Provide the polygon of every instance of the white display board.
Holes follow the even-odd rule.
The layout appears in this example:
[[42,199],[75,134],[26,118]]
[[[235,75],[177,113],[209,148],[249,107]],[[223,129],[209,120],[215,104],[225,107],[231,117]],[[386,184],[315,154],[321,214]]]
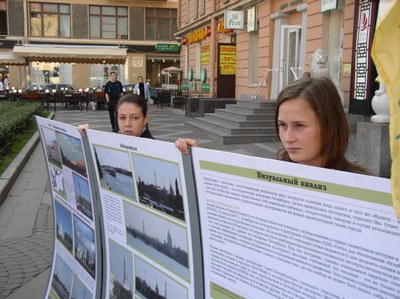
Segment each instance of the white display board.
[[201,223],[204,259],[205,298],[212,298],[382,298],[400,298],[400,222],[396,219],[391,205],[389,180],[375,177],[305,166],[293,163],[258,158],[197,148],[192,151]]
[[189,298],[195,298],[191,229],[187,194],[181,153],[175,148],[174,144],[142,138],[89,130],[87,134],[95,164],[101,204],[103,224],[103,239],[105,259],[105,298]]
[[44,118],[36,117],[37,122],[45,154],[48,170],[50,190],[53,202],[55,229],[53,258],[48,287],[45,298],[96,298],[97,286],[97,281],[101,280],[101,270],[97,268],[99,264],[98,235],[97,209],[92,192],[91,178],[87,166],[87,161],[82,142],[81,136],[75,127]]

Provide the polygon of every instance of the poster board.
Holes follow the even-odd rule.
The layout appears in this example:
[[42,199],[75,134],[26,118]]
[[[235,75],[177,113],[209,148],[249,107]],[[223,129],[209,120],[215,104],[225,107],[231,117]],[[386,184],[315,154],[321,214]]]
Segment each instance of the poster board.
[[[113,138],[104,138],[104,132],[88,130],[88,139],[94,161],[102,213],[104,260],[104,298],[179,298],[186,299],[195,298],[194,269],[191,220],[189,212],[189,199],[183,167],[182,155],[171,143],[109,133]],[[118,297],[122,292],[126,295]]]
[[49,178],[50,191],[52,195],[55,227],[54,232],[54,247],[51,272],[45,298],[98,298],[100,285],[96,282],[101,280],[101,268],[99,241],[99,227],[96,203],[93,195],[92,182],[88,169],[87,158],[83,146],[81,136],[75,127],[44,118],[36,117],[45,155]]
[[400,294],[400,241],[400,221],[396,219],[391,205],[389,180],[375,177],[305,166],[298,164],[194,148],[193,159],[203,241],[205,298],[398,298]]
[[[172,143],[91,130],[82,138],[75,127],[37,117],[47,163],[54,206],[56,228],[53,261],[46,298],[133,298],[206,298],[221,299],[234,298],[398,298],[400,294],[400,221],[395,218],[390,195],[390,181],[386,179],[306,166],[297,164],[193,147],[191,155],[182,155]],[[87,263],[93,256],[96,264],[94,275]],[[90,255],[80,254],[87,248],[91,248]]]

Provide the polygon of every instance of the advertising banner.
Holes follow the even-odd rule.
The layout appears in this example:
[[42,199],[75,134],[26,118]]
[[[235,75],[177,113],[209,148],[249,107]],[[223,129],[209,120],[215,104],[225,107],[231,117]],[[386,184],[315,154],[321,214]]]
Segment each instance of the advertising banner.
[[220,54],[219,60],[220,74],[223,75],[232,75],[236,74],[236,45],[219,45],[219,56]]

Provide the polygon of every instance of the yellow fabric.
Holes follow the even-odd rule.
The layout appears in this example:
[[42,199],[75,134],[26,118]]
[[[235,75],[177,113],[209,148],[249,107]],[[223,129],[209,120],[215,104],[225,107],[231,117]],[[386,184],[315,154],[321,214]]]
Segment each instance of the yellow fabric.
[[387,10],[385,15],[380,19],[375,32],[371,54],[379,74],[386,86],[390,104],[390,145],[392,162],[391,177],[391,189],[393,205],[398,218],[400,218],[400,16],[400,0],[394,0],[392,6]]

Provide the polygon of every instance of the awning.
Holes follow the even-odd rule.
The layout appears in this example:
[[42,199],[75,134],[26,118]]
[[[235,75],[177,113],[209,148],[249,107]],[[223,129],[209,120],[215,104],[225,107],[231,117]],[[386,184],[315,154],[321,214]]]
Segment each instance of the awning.
[[25,58],[29,61],[49,62],[70,63],[97,64],[125,64],[127,57],[127,49],[116,46],[87,46],[65,45],[52,45],[27,44],[20,46],[14,46],[13,54],[18,57]]
[[0,52],[0,65],[25,65],[25,59],[20,57],[15,56],[12,52]]

